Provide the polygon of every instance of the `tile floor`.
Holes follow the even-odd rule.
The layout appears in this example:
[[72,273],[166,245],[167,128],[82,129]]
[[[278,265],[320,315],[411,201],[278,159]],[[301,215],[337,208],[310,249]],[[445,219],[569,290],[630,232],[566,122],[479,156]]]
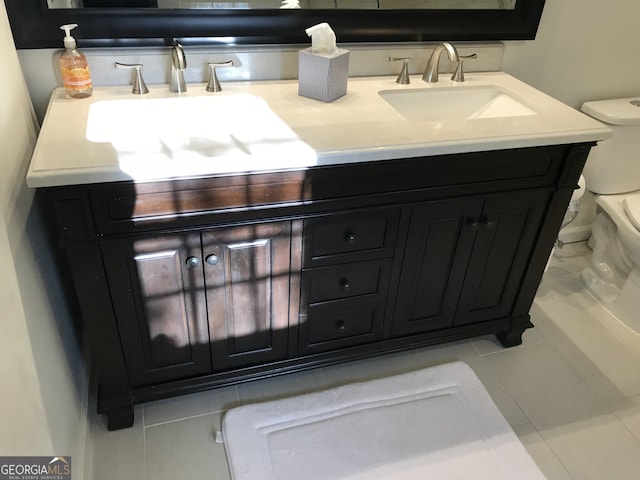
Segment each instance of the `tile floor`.
[[490,336],[366,360],[142,405],[136,408],[136,423],[131,429],[107,433],[100,418],[92,418],[88,450],[92,453],[86,480],[165,480],[221,480],[229,478],[223,445],[215,443],[214,437],[224,411],[240,404],[322,389],[355,380],[368,379],[456,360],[466,361],[482,381],[497,405],[536,462],[550,480],[616,480],[640,478],[640,336],[623,326],[581,288],[578,278],[581,269],[589,263],[590,253],[584,244],[570,244],[555,255],[540,287],[531,314],[536,328],[526,331],[522,346],[505,350]]

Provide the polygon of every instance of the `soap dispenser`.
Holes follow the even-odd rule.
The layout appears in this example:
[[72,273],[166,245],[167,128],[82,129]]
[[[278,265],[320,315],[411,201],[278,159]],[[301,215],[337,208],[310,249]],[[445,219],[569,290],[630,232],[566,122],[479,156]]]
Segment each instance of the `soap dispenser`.
[[68,94],[74,98],[83,98],[91,96],[93,88],[88,63],[84,54],[77,50],[75,39],[71,36],[70,31],[78,26],[76,24],[69,24],[60,26],[60,29],[65,31],[64,43],[65,51],[60,54],[59,61],[59,65],[64,86]]

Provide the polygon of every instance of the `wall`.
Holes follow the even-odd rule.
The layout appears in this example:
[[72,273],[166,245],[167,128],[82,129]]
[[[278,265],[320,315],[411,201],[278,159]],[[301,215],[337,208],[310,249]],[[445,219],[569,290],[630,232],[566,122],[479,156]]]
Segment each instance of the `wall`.
[[567,0],[557,1],[547,0],[536,40],[531,42],[506,42],[503,69],[513,75],[577,109],[584,101],[640,95],[640,62],[638,58],[638,47],[640,43],[640,29],[637,22],[640,17],[640,3],[636,0],[615,0],[608,2],[597,0]]
[[[640,62],[638,54],[640,43],[640,29],[637,22],[640,17],[640,2],[636,0],[617,0],[606,2],[599,0],[547,0],[536,40],[531,42],[506,42],[503,64],[503,70],[577,109],[586,101],[636,96],[640,96]],[[595,209],[594,198],[588,191],[581,201],[581,212],[575,222],[563,230],[563,240],[572,241],[588,238]]]
[[0,143],[3,149],[0,161],[0,292],[2,331],[0,338],[0,377],[3,383],[0,404],[0,455],[73,455],[74,478],[82,478],[83,450],[86,420],[85,396],[85,367],[71,328],[70,315],[55,277],[50,249],[44,239],[42,224],[33,205],[33,192],[25,186],[25,175],[37,134],[37,125],[11,36],[4,3],[0,6],[0,63],[4,68],[0,81]]

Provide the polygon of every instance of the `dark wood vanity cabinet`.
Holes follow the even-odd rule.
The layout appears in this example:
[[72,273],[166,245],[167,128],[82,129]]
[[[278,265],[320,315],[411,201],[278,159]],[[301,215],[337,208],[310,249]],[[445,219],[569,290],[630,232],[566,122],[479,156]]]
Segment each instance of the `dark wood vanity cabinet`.
[[326,166],[298,170],[141,183],[125,182],[45,188],[38,192],[54,223],[53,231],[63,251],[89,339],[99,385],[99,411],[106,414],[110,430],[125,427],[133,422],[132,404],[381,353],[492,333],[506,346],[519,345],[523,331],[532,326],[528,313],[554,241],[591,144],[563,145]]

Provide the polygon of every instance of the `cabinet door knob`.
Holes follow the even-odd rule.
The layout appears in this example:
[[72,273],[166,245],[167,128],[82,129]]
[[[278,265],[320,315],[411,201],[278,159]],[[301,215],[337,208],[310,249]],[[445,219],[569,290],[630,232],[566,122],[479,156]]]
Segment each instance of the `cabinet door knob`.
[[217,255],[213,254],[209,255],[208,255],[205,260],[207,264],[213,266],[218,264],[219,262],[219,258]]
[[468,224],[469,228],[474,231],[479,229],[480,225],[480,222],[476,221],[470,221]]
[[496,220],[492,219],[487,219],[489,220],[485,220],[484,225],[486,229],[493,229],[496,225],[497,224]]
[[346,278],[342,278],[339,283],[342,290],[344,291],[348,291],[351,287],[349,280]]
[[344,320],[338,320],[336,323],[336,328],[339,333],[344,333],[346,330],[346,326]]
[[351,231],[347,231],[345,234],[344,238],[347,243],[351,245],[355,244],[357,240],[357,239],[356,235],[352,232]]
[[197,268],[200,264],[200,259],[196,257],[189,257],[186,261],[186,265],[190,268]]

